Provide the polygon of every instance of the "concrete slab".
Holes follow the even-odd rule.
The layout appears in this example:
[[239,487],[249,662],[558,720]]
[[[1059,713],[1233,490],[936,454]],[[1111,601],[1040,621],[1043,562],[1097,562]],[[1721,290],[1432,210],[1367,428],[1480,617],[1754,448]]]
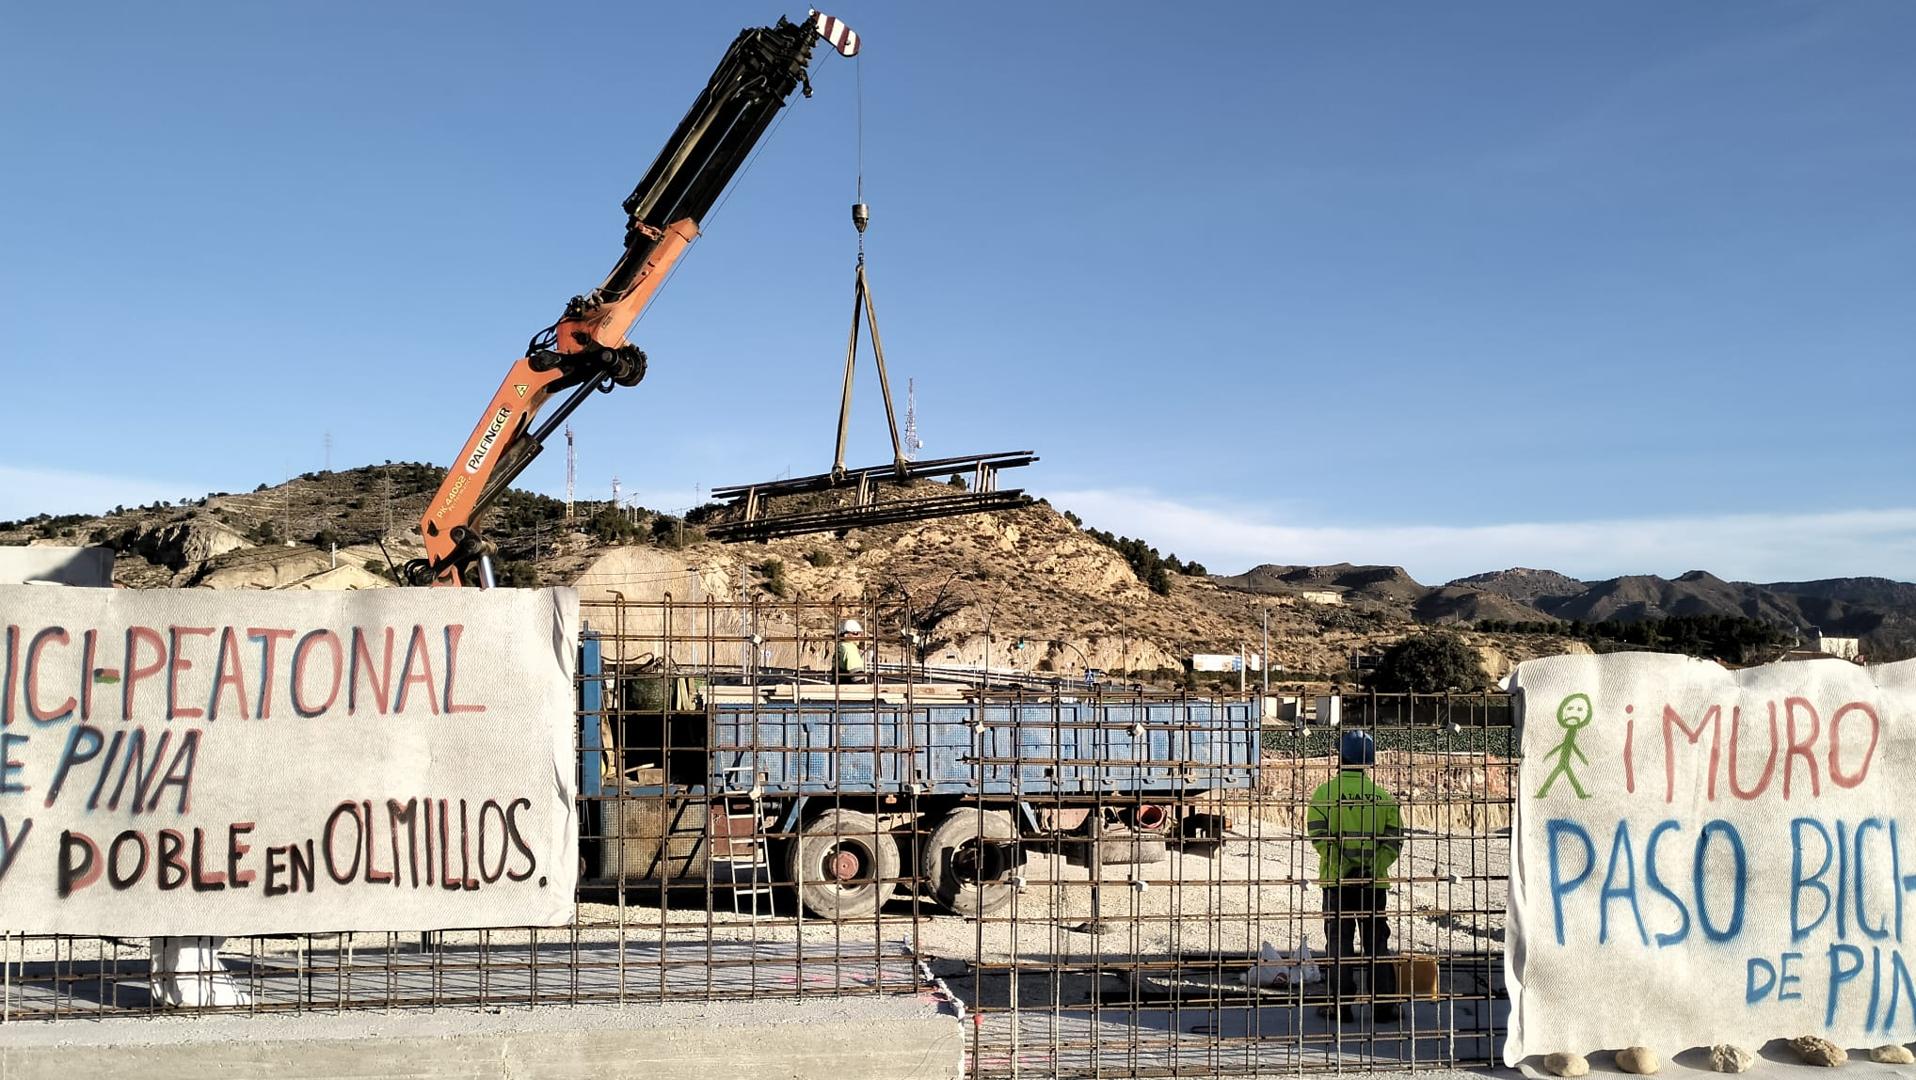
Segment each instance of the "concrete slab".
[[278,1080],[315,1080],[345,1076],[394,1080],[604,1080],[615,1077],[723,1078],[752,1077],[834,1080],[955,1080],[962,1074],[963,1040],[957,1014],[928,995],[792,1001],[525,1008],[511,1010],[131,1018],[8,1024],[0,1053],[0,1080],[66,1080],[81,1074],[140,1076],[145,1080],[271,1075]]
[[1459,1062],[1495,1060],[1508,1010],[1504,1001],[1416,1002],[1405,1009],[1401,1022],[1378,1026],[1362,1015],[1353,1023],[1332,1026],[1310,1006],[1213,1004],[1169,1007],[1141,1005],[983,1012],[977,1016],[973,1077],[1156,1075],[1271,1075],[1402,1069],[1421,1076],[1439,1076]]
[[[899,943],[828,939],[800,942],[656,941],[514,941],[503,931],[484,944],[424,948],[400,935],[361,935],[374,940],[274,952],[246,951],[247,941],[236,938],[220,955],[228,977],[258,1012],[315,1011],[417,1007],[519,1007],[561,1002],[606,1004],[912,993],[926,988],[916,963]],[[0,1020],[101,1017],[160,1010],[144,948],[57,959],[21,959],[0,951],[0,981],[6,992],[0,1004]]]

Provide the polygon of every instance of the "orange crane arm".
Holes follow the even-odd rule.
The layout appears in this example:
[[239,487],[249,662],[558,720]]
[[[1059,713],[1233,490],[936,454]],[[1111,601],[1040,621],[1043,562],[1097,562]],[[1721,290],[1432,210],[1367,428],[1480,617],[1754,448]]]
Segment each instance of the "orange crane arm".
[[625,252],[598,288],[569,302],[559,321],[533,337],[525,355],[511,367],[421,518],[419,526],[427,557],[409,562],[404,573],[413,584],[460,585],[474,581],[489,586],[491,545],[476,526],[477,519],[542,450],[544,442],[590,394],[637,384],[645,374],[646,355],[625,336],[700,230],[700,225],[796,88],[810,94],[808,67],[814,42],[822,36],[847,57],[856,53],[859,39],[838,21],[814,12],[805,22],[744,30],[731,45],[709,82],[624,205],[628,217]]
[[[698,231],[695,222],[685,218],[670,227],[642,263],[630,289],[615,302],[595,306],[575,302],[559,322],[509,370],[421,518],[420,530],[428,556],[408,565],[414,584],[463,585],[469,572],[492,552],[473,522],[543,448],[544,439],[591,393],[640,382],[645,370],[645,353],[624,340],[628,331]],[[531,426],[550,399],[570,389],[564,405],[534,432]]]

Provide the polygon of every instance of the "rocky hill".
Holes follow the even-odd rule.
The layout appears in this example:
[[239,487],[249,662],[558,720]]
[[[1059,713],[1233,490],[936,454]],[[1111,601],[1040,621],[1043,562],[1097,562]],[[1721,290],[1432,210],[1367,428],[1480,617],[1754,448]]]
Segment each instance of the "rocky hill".
[[1263,595],[1297,598],[1321,604],[1334,604],[1360,611],[1392,615],[1426,623],[1473,625],[1481,620],[1528,621],[1540,618],[1536,609],[1495,589],[1474,587],[1461,581],[1437,588],[1421,585],[1401,567],[1341,563],[1324,566],[1261,565],[1243,574],[1214,578],[1224,588]]
[[1704,571],[1691,571],[1673,579],[1637,574],[1587,584],[1551,571],[1518,568],[1458,579],[1450,585],[1495,593],[1521,606],[1529,615],[1506,613],[1475,616],[1512,622],[1538,618],[1589,621],[1630,621],[1688,615],[1744,616],[1802,633],[1812,631],[1863,638],[1878,655],[1907,655],[1916,649],[1916,585],[1883,578],[1845,578],[1800,582],[1755,583],[1727,581]]
[[1554,571],[1518,567],[1505,570],[1488,572],[1455,579],[1448,586],[1493,593],[1541,611],[1551,602],[1568,599],[1586,591],[1587,583]]
[[1411,611],[1417,622],[1472,625],[1487,620],[1521,622],[1536,619],[1536,612],[1526,605],[1494,592],[1460,586],[1452,584],[1428,590],[1411,603]]
[[1344,604],[1370,603],[1390,607],[1401,607],[1413,604],[1430,590],[1417,582],[1401,567],[1340,563],[1325,566],[1261,565],[1240,575],[1216,577],[1215,581],[1227,588],[1261,594],[1281,596],[1336,593]]
[[[325,570],[350,567],[352,587],[391,583],[391,569],[422,553],[415,525],[445,472],[436,466],[401,462],[344,471],[308,473],[277,486],[261,485],[249,493],[214,492],[195,500],[113,508],[99,515],[44,516],[15,522],[0,521],[0,544],[89,544],[110,546],[117,551],[116,582],[129,587],[275,588],[293,586]],[[510,491],[489,517],[511,552],[543,553],[557,535],[564,504],[542,496]]]
[[[587,505],[569,522],[559,500],[513,492],[487,518],[488,533],[501,547],[501,576],[508,584],[574,584],[585,599],[678,600],[757,598],[846,603],[911,617],[935,660],[1073,673],[1085,664],[1111,671],[1175,673],[1196,653],[1257,651],[1267,622],[1280,685],[1351,681],[1350,663],[1417,629],[1408,601],[1423,590],[1400,569],[1367,567],[1298,568],[1297,580],[1353,593],[1356,602],[1324,604],[1278,590],[1245,590],[1198,573],[1170,573],[1150,587],[1123,551],[1043,502],[1019,510],[736,545],[713,543],[694,525],[668,515]],[[432,465],[393,463],[339,472],[319,472],[245,493],[216,493],[185,503],[113,508],[105,513],[0,522],[0,544],[103,544],[117,549],[116,580],[124,586],[282,589],[383,587],[392,584],[390,569],[421,553],[414,525],[444,473]],[[1493,674],[1501,675],[1514,660],[1563,648],[1562,642],[1472,634]]]
[[1916,654],[1916,585],[1877,577],[1866,577],[1771,583],[1760,587],[1792,604],[1804,620],[1831,633],[1855,635],[1883,646],[1888,644],[1904,654]]
[[1587,621],[1630,621],[1679,615],[1741,615],[1783,625],[1796,626],[1796,613],[1787,605],[1759,587],[1727,582],[1704,571],[1690,571],[1673,580],[1649,575],[1627,576],[1591,584],[1582,594],[1550,603],[1548,613],[1554,617]]
[[1274,659],[1292,674],[1328,675],[1346,669],[1353,651],[1372,652],[1412,629],[1408,615],[1329,607],[1230,589],[1201,574],[1169,574],[1162,594],[1152,590],[1121,552],[1041,502],[1023,509],[853,530],[844,537],[822,534],[746,544],[688,543],[682,548],[654,545],[582,552],[576,566],[550,566],[559,578],[577,583],[588,600],[617,589],[629,598],[656,598],[671,590],[676,600],[771,595],[788,599],[874,605],[890,618],[909,608],[934,661],[1074,671],[1085,663],[1110,671],[1177,670],[1195,653],[1258,651],[1267,610]]
[[[487,518],[488,531],[501,548],[500,571],[507,584],[575,584],[586,598],[732,600],[742,596],[864,605],[900,618],[908,608],[935,659],[1070,672],[1083,665],[1140,672],[1180,669],[1192,654],[1256,651],[1268,618],[1272,659],[1285,668],[1284,683],[1353,679],[1351,662],[1433,622],[1464,631],[1497,675],[1518,659],[1565,649],[1564,638],[1540,634],[1470,632],[1479,623],[1652,618],[1678,614],[1742,614],[1784,627],[1863,636],[1879,648],[1916,641],[1916,585],[1869,578],[1753,585],[1694,572],[1673,580],[1638,575],[1588,584],[1550,571],[1516,568],[1425,587],[1398,566],[1265,564],[1239,575],[1140,574],[1137,555],[1042,502],[1019,510],[737,545],[709,542],[697,526],[668,515],[587,505],[569,521],[559,500],[514,491]],[[444,473],[437,466],[391,463],[340,472],[320,472],[245,493],[213,493],[196,501],[0,523],[0,543],[104,544],[117,549],[117,580],[128,587],[365,588],[391,585],[390,568],[420,554],[414,525]]]
[[1629,622],[1685,616],[1729,616],[1749,618],[1807,637],[1812,631],[1863,638],[1867,652],[1885,659],[1916,655],[1916,585],[1882,578],[1847,578],[1765,584],[1727,581],[1700,569],[1672,579],[1651,575],[1633,575],[1587,583],[1550,570],[1515,568],[1459,578],[1439,587],[1423,587],[1395,567],[1353,567],[1342,564],[1328,567],[1261,566],[1243,575],[1217,578],[1220,584],[1250,592],[1282,594],[1327,589],[1338,591],[1346,603],[1373,609],[1405,611],[1418,622],[1469,625],[1487,621],[1506,624],[1547,621]]

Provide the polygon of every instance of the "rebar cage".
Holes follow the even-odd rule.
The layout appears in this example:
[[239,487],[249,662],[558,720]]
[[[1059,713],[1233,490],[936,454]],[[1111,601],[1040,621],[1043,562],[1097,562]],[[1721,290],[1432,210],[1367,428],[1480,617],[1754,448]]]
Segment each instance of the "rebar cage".
[[[615,603],[585,605],[577,715],[581,882],[570,927],[136,941],[7,933],[0,949],[0,1023],[165,1012],[309,1012],[934,993],[963,1018],[972,1077],[1268,1075],[1486,1065],[1498,1058],[1507,1010],[1502,958],[1516,744],[1509,699],[1498,695],[1345,695],[1332,708],[1281,696],[1204,697],[1078,672],[926,664],[933,651],[908,601],[891,605]],[[1375,763],[1341,777],[1337,744],[1349,729],[1371,734]]]

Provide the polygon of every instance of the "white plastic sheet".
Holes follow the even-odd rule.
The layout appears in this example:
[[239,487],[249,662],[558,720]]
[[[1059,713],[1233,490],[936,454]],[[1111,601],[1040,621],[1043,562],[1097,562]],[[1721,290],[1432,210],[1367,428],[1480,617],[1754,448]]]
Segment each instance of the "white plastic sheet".
[[569,921],[577,871],[574,729],[577,601],[571,590],[395,590],[332,594],[95,590],[0,585],[0,930],[137,937],[554,925]]
[[1916,760],[1916,661],[1868,668],[1833,659],[1777,664],[1731,672],[1715,664],[1665,654],[1554,657],[1522,664],[1512,684],[1521,697],[1522,751],[1506,961],[1513,1006],[1504,1060],[1511,1065],[1532,1054],[1644,1045],[1665,1053],[1723,1042],[1755,1047],[1773,1038],[1818,1033],[1848,1047],[1916,1039],[1916,835],[1916,788],[1907,781]]

